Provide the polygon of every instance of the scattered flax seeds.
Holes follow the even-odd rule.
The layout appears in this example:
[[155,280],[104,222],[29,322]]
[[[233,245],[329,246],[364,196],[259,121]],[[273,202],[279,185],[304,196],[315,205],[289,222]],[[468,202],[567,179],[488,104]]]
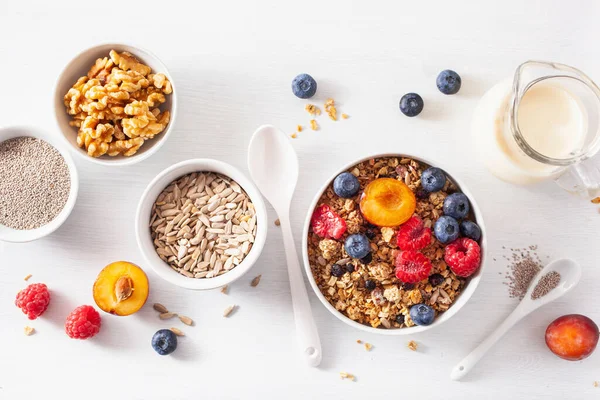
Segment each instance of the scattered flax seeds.
[[505,259],[509,261],[508,270],[505,277],[507,281],[503,283],[508,286],[509,297],[513,298],[518,298],[521,300],[525,295],[532,281],[543,267],[542,263],[536,251],[538,247],[533,245],[526,248],[511,248],[512,255],[509,257],[504,256]]
[[234,305],[230,305],[230,306],[226,308],[223,314],[223,317],[229,317],[232,312],[233,312],[236,307],[235,303]]
[[226,285],[222,287],[220,291],[221,293],[226,294],[228,293],[228,285]]
[[373,347],[373,345],[369,343],[365,343],[364,346],[366,350],[367,351],[371,351],[371,350]]
[[356,380],[355,376],[349,373],[345,372],[340,372],[340,376],[342,380],[348,379],[349,380],[354,381]]
[[310,125],[312,130],[314,131],[318,130],[319,126],[318,127],[317,123],[315,119],[311,119],[313,120],[310,120]]
[[414,341],[412,340],[408,342],[407,346],[410,350],[415,351],[417,350],[418,346],[418,344]]
[[35,331],[35,329],[31,327],[25,325],[24,332],[26,336],[31,336]]
[[169,329],[177,336],[185,336],[184,332],[178,329],[178,328],[173,327]]
[[280,220],[278,219],[277,218],[274,222],[275,226],[280,226]]
[[25,276],[24,280],[27,281],[32,277],[32,274],[27,274],[29,275]]
[[544,296],[557,287],[561,280],[561,276],[557,271],[552,271],[542,276],[538,283],[535,287],[532,293],[531,298],[535,300]]
[[335,106],[335,102],[334,99],[330,98],[325,102],[324,107],[326,112],[332,120],[337,121],[337,110]]
[[297,125],[297,130],[298,132],[302,132],[303,128],[302,125]]
[[261,279],[261,276],[263,275],[259,275],[257,276],[252,280],[250,285],[253,287],[256,287],[259,283]]

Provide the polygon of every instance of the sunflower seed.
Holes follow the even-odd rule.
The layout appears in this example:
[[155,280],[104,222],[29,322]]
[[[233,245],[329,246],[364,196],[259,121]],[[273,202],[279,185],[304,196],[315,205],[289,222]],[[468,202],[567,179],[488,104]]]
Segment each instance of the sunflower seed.
[[251,281],[251,285],[252,287],[256,287],[259,283],[261,279],[261,276],[263,275],[259,275],[257,276]]
[[168,312],[167,308],[163,305],[159,303],[154,303],[153,306],[154,310],[162,314],[164,313],[168,313]]
[[192,326],[194,323],[192,319],[186,316],[182,316],[180,315],[179,317],[180,321],[189,326]]
[[233,312],[236,307],[235,303],[234,305],[231,305],[226,308],[223,314],[223,317],[229,317],[232,312]]
[[159,314],[159,318],[162,320],[169,319],[177,315],[176,313],[166,312]]
[[170,330],[177,336],[185,336],[185,334],[180,330],[174,327],[170,328]]

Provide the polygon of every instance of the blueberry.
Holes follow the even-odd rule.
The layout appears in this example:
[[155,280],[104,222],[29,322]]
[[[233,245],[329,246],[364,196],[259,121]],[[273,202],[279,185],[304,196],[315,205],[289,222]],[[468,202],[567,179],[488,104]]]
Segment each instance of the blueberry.
[[434,167],[430,167],[423,171],[421,177],[421,184],[424,190],[431,193],[439,191],[443,189],[445,185],[446,181],[446,177],[443,171],[439,168]]
[[415,285],[414,283],[410,283],[402,282],[402,286],[401,284],[403,290],[410,290],[414,289]]
[[423,100],[419,94],[413,93],[406,93],[401,99],[399,105],[401,112],[407,116],[412,117],[416,116],[422,112],[424,104]]
[[348,263],[347,265],[346,263],[346,269],[348,273],[351,273],[355,271],[355,268],[353,264],[352,263]]
[[455,193],[450,195],[444,200],[443,209],[444,214],[448,216],[452,217],[458,220],[464,218],[468,215],[470,209],[468,197],[462,193]]
[[425,304],[416,304],[410,308],[410,314],[411,318],[415,324],[420,325],[429,325],[433,322],[435,317],[435,313],[432,308]]
[[481,237],[481,230],[477,224],[471,221],[462,221],[460,224],[460,231],[463,236],[474,240],[478,242]]
[[440,242],[445,244],[453,241],[457,239],[460,233],[459,226],[458,222],[453,218],[449,216],[442,216],[435,222],[434,229],[434,233],[436,237]]
[[428,279],[430,283],[434,288],[444,282],[445,278],[440,274],[439,273],[435,273],[435,274],[430,275]]
[[398,314],[395,319],[398,324],[403,324],[405,321],[405,316],[402,314]]
[[350,257],[355,258],[361,259],[369,254],[371,250],[369,241],[367,237],[363,234],[354,234],[347,237],[345,241],[345,248],[346,252]]
[[370,291],[374,290],[377,286],[376,282],[372,280],[366,280],[365,283],[365,288]]
[[333,189],[337,196],[344,198],[350,198],[354,196],[358,193],[360,186],[358,179],[352,174],[348,172],[343,172],[336,177],[333,182]]
[[373,258],[372,254],[370,251],[367,255],[359,260],[362,264],[367,265],[371,263]]
[[428,192],[422,189],[418,189],[415,195],[418,199],[427,199],[429,196]]
[[167,329],[161,329],[156,332],[153,336],[151,341],[153,349],[160,355],[167,355],[173,352],[177,347],[177,338],[175,334],[171,330]]
[[346,272],[346,270],[344,266],[338,264],[334,264],[331,268],[331,275],[336,276],[334,277],[339,277],[343,276]]
[[449,70],[443,70],[438,76],[436,80],[436,84],[438,89],[443,93],[447,95],[455,94],[460,90],[461,86],[461,78],[455,71]]
[[299,74],[293,79],[292,84],[292,88],[294,95],[300,98],[305,99],[311,98],[316,92],[317,88],[317,84],[315,80],[311,76],[307,74]]

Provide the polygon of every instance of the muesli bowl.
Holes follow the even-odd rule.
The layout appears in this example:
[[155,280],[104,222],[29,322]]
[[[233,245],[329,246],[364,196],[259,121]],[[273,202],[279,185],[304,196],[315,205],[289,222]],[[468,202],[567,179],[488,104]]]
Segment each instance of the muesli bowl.
[[[408,335],[425,331],[441,325],[453,316],[464,306],[474,293],[479,283],[485,266],[486,234],[482,214],[470,191],[455,175],[438,163],[410,155],[386,153],[369,156],[351,163],[342,168],[332,175],[316,194],[308,210],[303,232],[303,241],[302,248],[304,264],[307,276],[311,286],[319,299],[328,310],[339,319],[349,325],[364,331],[386,335]],[[332,277],[333,289],[326,283],[324,278],[331,269],[332,264],[337,263],[334,256],[327,260],[321,256],[321,260],[315,262],[316,256],[314,242],[320,239],[312,232],[311,221],[314,211],[322,202],[322,197],[327,195],[335,177],[344,172],[350,172],[363,163],[373,162],[373,169],[378,168],[380,162],[390,169],[385,163],[389,162],[393,164],[394,157],[398,160],[398,166],[404,175],[402,160],[410,159],[416,162],[421,170],[431,166],[441,168],[444,172],[449,183],[444,190],[450,186],[449,191],[462,193],[468,197],[471,208],[468,218],[478,224],[481,230],[481,238],[478,242],[481,249],[481,261],[480,266],[476,272],[467,278],[456,277],[448,266],[445,279],[440,286],[449,284],[458,286],[456,291],[451,292],[452,299],[447,309],[442,312],[436,311],[436,319],[429,325],[416,325],[412,326],[400,325],[393,321],[390,327],[386,329],[382,324],[376,323],[377,327],[372,324],[358,322],[363,316],[352,319],[346,313],[347,306],[353,306],[352,301],[356,299],[352,293],[356,293],[359,299],[363,296],[367,300],[369,295],[364,285],[366,275],[371,273],[368,265],[356,264],[356,260],[352,260],[356,268],[353,273],[348,273],[356,286],[356,290],[349,289],[348,297],[352,300],[346,304],[339,304],[340,296],[334,294],[338,290],[337,279]],[[398,289],[399,296],[412,295],[414,290],[418,291],[417,296],[422,297],[422,301],[414,301],[413,304],[422,303],[429,304],[434,288],[427,292],[423,291],[428,284],[427,280],[422,281],[410,290],[404,290],[401,282],[394,277],[392,272],[392,278],[385,281],[386,286],[393,289],[394,284]],[[422,250],[423,253],[437,251],[437,256],[442,251],[441,262],[443,262],[443,244],[439,243],[432,234],[433,238],[431,245]],[[362,181],[358,194],[349,200],[357,201],[364,189]],[[363,232],[368,223],[365,219],[356,230]],[[394,167],[388,177],[397,178],[399,174]],[[445,265],[434,263],[433,272]],[[319,281],[323,290],[333,290],[332,294],[323,292],[319,285]],[[340,240],[342,249],[347,232]],[[346,252],[337,258],[347,259]],[[360,215],[360,211],[357,205],[353,210]],[[373,241],[382,240],[380,233]],[[419,200],[417,200],[417,211],[420,210]],[[425,198],[424,202],[430,202],[429,197]],[[396,239],[396,232],[393,237],[391,242]],[[353,278],[356,274],[360,275],[357,279]],[[442,214],[440,209],[435,213]],[[387,317],[394,318],[393,314]],[[337,310],[336,305],[342,310]],[[348,224],[350,230],[351,223]]]
[[[211,159],[191,159],[175,164],[159,173],[148,185],[139,202],[136,214],[135,227],[138,245],[146,261],[159,276],[169,282],[178,286],[190,289],[199,290],[214,289],[231,283],[245,274],[255,264],[263,249],[266,240],[267,230],[267,216],[265,203],[260,193],[253,183],[244,174],[234,167],[224,162]],[[255,211],[256,228],[252,245],[248,252],[238,265],[218,276],[197,278],[184,275],[176,270],[158,254],[150,227],[154,206],[164,189],[170,186],[181,177],[200,172],[218,174],[238,184],[252,203]]]

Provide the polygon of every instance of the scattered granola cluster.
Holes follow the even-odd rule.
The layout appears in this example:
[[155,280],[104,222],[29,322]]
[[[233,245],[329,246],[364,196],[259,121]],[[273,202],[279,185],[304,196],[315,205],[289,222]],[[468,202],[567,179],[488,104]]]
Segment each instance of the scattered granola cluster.
[[[385,227],[379,228],[366,222],[360,210],[360,195],[345,199],[336,195],[332,183],[319,200],[318,207],[326,205],[344,220],[347,228],[343,237],[328,238],[318,235],[311,229],[308,239],[308,253],[312,274],[319,288],[327,300],[339,311],[354,321],[377,328],[401,328],[415,325],[409,311],[411,306],[422,303],[429,305],[438,314],[445,311],[451,306],[466,284],[467,279],[456,275],[444,261],[444,246],[433,235],[429,244],[420,251],[433,264],[429,278],[415,283],[405,283],[396,278],[394,271],[394,262],[399,252],[396,238],[397,230]],[[421,173],[428,167],[410,158],[388,157],[365,161],[349,169],[350,173],[358,179],[361,188],[378,178],[390,178],[402,181],[416,194],[416,206],[414,214],[420,218],[426,228],[431,228],[442,213],[445,197],[458,190],[448,178],[442,190],[432,193],[425,192],[421,186]],[[368,257],[361,259],[349,257],[343,244],[346,236],[359,233],[369,236],[371,251]]]
[[[309,122],[310,128],[314,131],[319,130],[319,126],[316,121],[315,117],[321,115],[321,109],[317,106],[313,104],[305,104],[305,110],[313,117]],[[328,116],[334,121],[338,121],[337,110],[334,99],[330,98],[325,101],[324,105],[324,109]],[[299,133],[303,130],[302,125],[297,125],[297,131],[291,134],[291,138],[297,138]],[[350,117],[345,113],[340,115],[343,119],[347,119]]]
[[133,156],[143,144],[145,140],[152,139],[166,128],[170,119],[170,111],[161,111],[160,107],[166,100],[165,95],[172,94],[172,85],[163,73],[152,73],[150,67],[142,63],[131,54],[126,52],[121,53],[111,50],[108,57],[98,59],[86,75],[78,79],[65,95],[64,102],[68,114],[74,116],[69,125],[79,128],[77,139],[78,146],[86,149],[88,156],[99,157],[103,155],[115,156],[119,155]]

